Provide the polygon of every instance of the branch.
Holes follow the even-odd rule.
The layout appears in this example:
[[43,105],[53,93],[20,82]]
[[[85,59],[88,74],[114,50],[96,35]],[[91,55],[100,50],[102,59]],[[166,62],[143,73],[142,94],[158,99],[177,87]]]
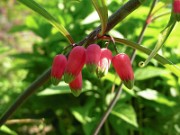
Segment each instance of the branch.
[[[50,78],[50,75],[51,69],[49,69],[46,71],[38,78],[26,89],[24,91],[15,101],[7,110],[1,117],[0,122],[0,126],[2,126],[5,122],[28,98],[41,86]],[[147,1],[145,0],[130,0],[118,10],[110,17],[109,17],[106,31],[104,32],[107,32],[111,30],[112,28],[126,17],[135,10],[142,4],[142,1]],[[88,36],[78,43],[78,45],[89,44],[95,42],[96,38],[97,40],[97,35],[98,35],[101,29],[100,28],[102,27],[98,27],[92,32],[88,35]]]

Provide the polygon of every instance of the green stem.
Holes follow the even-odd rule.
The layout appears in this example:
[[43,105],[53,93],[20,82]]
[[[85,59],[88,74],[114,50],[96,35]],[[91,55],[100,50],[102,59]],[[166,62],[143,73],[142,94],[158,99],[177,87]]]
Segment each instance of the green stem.
[[[146,20],[143,26],[137,41],[138,44],[141,44],[144,36],[145,31],[148,26],[149,22],[148,24],[147,20],[150,19],[148,18],[152,16],[152,12],[157,2],[157,0],[154,0],[149,11],[148,16],[147,14]],[[133,50],[131,57],[131,62],[132,64],[136,56],[136,51],[138,50],[134,49]],[[134,107],[138,107],[140,113],[142,111],[139,109],[139,105],[134,102],[136,102],[134,98],[132,98],[131,102],[132,100],[132,105],[134,105]],[[142,125],[142,120],[140,115],[139,124],[140,128]],[[134,134],[133,130],[132,132],[131,130],[132,134]],[[141,134],[142,134],[141,130],[140,133]]]
[[169,11],[164,13],[163,13],[156,16],[152,17],[152,20],[150,21],[154,21],[159,18],[167,15],[171,14],[171,11]]
[[158,40],[154,48],[151,53],[150,53],[148,57],[145,61],[146,62],[141,62],[141,65],[139,65],[143,67],[145,66],[149,63],[151,59],[155,56],[162,47],[168,38],[174,27],[176,23],[176,22],[173,18],[172,20],[172,15],[169,21],[169,22],[166,27],[160,34],[158,38]]
[[154,16],[157,12],[166,7],[169,3],[167,3],[163,5],[154,11],[151,15],[152,16]]

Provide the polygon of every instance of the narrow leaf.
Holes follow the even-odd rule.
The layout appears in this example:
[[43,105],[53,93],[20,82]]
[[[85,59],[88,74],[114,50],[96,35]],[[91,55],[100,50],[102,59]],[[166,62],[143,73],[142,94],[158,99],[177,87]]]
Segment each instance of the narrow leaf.
[[4,125],[0,127],[0,131],[4,133],[1,134],[5,133],[3,134],[12,135],[19,135],[14,131],[12,130],[8,127]]
[[106,0],[92,0],[92,2],[100,18],[101,24],[101,35],[103,35],[105,33],[107,25],[108,17],[108,10],[106,4]]
[[57,28],[62,35],[66,37],[69,42],[69,43],[73,44],[74,42],[74,41],[68,31],[61,25],[59,23],[53,16],[42,7],[37,3],[35,1],[31,0],[18,0],[19,2],[25,5],[37,13],[42,16],[51,24],[56,28]]
[[154,49],[152,51],[149,56],[145,61],[146,62],[142,62],[142,66],[146,66],[150,61],[158,52],[162,47],[166,41],[174,27],[176,23],[175,19],[171,16],[170,20],[169,21],[169,22],[166,27],[160,34],[158,38],[158,40],[156,44]]

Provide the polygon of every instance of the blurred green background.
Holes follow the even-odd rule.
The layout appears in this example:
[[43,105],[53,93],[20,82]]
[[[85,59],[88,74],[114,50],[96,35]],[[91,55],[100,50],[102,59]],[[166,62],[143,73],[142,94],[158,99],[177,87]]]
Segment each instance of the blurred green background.
[[[0,135],[91,135],[115,93],[112,91],[117,91],[120,81],[111,65],[109,73],[101,79],[97,79],[96,75],[91,73],[84,66],[83,73],[83,93],[77,98],[72,95],[67,85],[63,81],[57,86],[53,86],[49,81],[44,85],[20,107],[4,126],[0,128]],[[66,39],[43,18],[15,0],[0,0],[0,93],[0,116],[8,108],[23,91],[27,87],[52,64],[53,57],[57,54],[62,52],[63,48],[69,45]],[[123,86],[123,91],[116,105],[112,111],[100,132],[100,135],[180,135],[180,79],[162,66],[157,61],[152,60],[147,67],[141,68],[138,65],[139,62],[146,59],[148,56],[138,51],[137,56],[133,64],[133,68],[135,73],[135,85],[133,90],[129,90]],[[69,31],[76,42],[80,41],[85,37],[100,24],[98,16],[91,2],[87,0],[34,0],[50,13]],[[109,34],[115,37],[123,37],[131,41],[136,42],[146,18],[152,1],[148,1],[116,26]],[[180,24],[177,24],[164,46],[159,52],[164,57],[180,66]],[[142,44],[146,47],[152,49],[157,41],[158,35],[166,25],[169,19],[170,13],[153,21],[147,28]],[[109,16],[124,4],[128,0],[107,0]],[[155,16],[172,10],[168,1],[158,1],[155,10],[166,4],[168,5],[155,12]],[[125,52],[130,56],[132,49],[120,44],[116,44],[119,52]],[[97,42],[101,47],[105,47],[105,41]],[[114,47],[111,43],[109,47],[115,56]]]

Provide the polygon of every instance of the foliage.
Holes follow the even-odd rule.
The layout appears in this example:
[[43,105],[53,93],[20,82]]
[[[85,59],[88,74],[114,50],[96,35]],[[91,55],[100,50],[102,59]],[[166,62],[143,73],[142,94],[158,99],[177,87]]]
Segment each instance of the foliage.
[[[90,73],[85,67],[82,72],[83,76],[83,93],[77,98],[72,95],[68,86],[63,81],[57,86],[53,86],[49,81],[44,85],[21,106],[0,130],[0,134],[4,135],[29,134],[41,134],[45,133],[51,135],[61,134],[68,135],[91,135],[100,120],[106,109],[119,87],[120,81],[111,65],[109,73],[103,79],[98,79],[95,74]],[[1,68],[0,75],[0,88],[1,93],[0,98],[0,116],[13,103],[16,97],[40,75],[51,66],[53,58],[56,54],[61,53],[69,44],[64,36],[60,34],[58,30],[54,28],[42,17],[21,4],[12,0],[7,1],[3,0],[0,5],[0,40],[0,64]],[[138,65],[140,61],[144,61],[148,56],[138,50],[136,59],[133,63],[133,67],[135,74],[135,85],[133,91],[123,87],[123,91],[105,124],[101,130],[100,134],[137,135],[135,134],[154,135],[176,135],[180,134],[180,91],[180,79],[169,70],[163,67],[156,60],[152,60],[146,67],[140,68]],[[100,21],[91,1],[79,0],[56,0],[52,1],[44,0],[36,0],[37,3],[43,7],[61,24],[69,31],[75,42],[81,41],[85,37],[95,28],[100,25]],[[112,30],[108,34],[114,37],[122,37],[128,39],[129,41],[136,42],[146,18],[152,1],[148,1],[121,22]],[[180,26],[178,22],[169,37],[160,51],[161,55],[174,63],[180,66],[180,43],[179,39],[180,31]],[[142,44],[148,48],[153,49],[157,41],[159,33],[164,29],[168,22],[170,14],[157,18],[150,23],[145,32]],[[113,0],[107,2],[108,13],[112,14],[127,1]],[[131,55],[132,49],[122,44],[116,43],[117,50]],[[171,5],[159,9],[154,15],[157,16],[170,10]],[[157,3],[154,11],[163,5],[169,2],[164,0]],[[114,45],[110,42],[109,47],[115,56]],[[101,47],[106,47],[105,41],[98,41]],[[13,119],[20,120],[13,123]]]

